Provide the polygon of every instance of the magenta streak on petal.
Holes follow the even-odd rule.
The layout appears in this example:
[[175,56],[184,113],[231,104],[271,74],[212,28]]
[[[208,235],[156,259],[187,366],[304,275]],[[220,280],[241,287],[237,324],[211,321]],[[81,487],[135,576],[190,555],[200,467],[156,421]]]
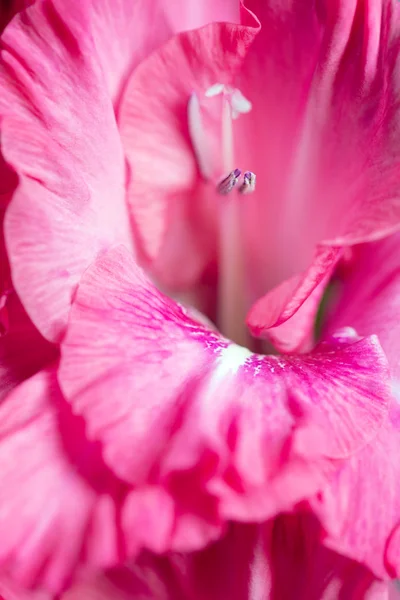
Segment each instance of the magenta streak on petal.
[[[229,519],[252,521],[272,516],[320,489],[340,459],[348,458],[373,439],[386,416],[388,403],[387,366],[380,347],[373,338],[360,340],[351,332],[343,332],[307,356],[277,357],[256,355],[225,340],[193,319],[178,305],[158,291],[144,275],[124,248],[116,248],[102,256],[85,274],[78,289],[67,334],[62,344],[62,356],[59,374],[60,384],[74,411],[84,416],[89,437],[101,441],[105,463],[122,479],[136,486],[140,496],[150,483],[171,496],[174,508],[166,520],[174,518],[173,534],[167,543],[171,549],[183,551],[203,547]],[[131,542],[148,546],[155,534],[154,530],[145,540]],[[110,412],[110,396],[114,404]]]

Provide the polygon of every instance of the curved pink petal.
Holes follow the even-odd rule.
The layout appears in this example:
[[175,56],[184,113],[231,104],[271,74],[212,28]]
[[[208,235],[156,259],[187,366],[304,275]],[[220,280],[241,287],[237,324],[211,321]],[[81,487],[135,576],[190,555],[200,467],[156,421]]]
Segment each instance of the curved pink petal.
[[63,332],[75,287],[82,273],[99,253],[116,241],[130,243],[130,232],[124,197],[124,161],[112,105],[91,36],[86,33],[89,20],[86,3],[77,3],[71,6],[61,1],[44,0],[32,6],[14,19],[2,36],[2,61],[0,71],[0,111],[2,123],[2,149],[5,158],[19,175],[19,185],[7,210],[5,221],[5,234],[15,288],[33,322],[48,339],[57,340]]
[[106,255],[87,271],[78,290],[67,334],[62,346],[60,385],[76,412],[85,416],[90,437],[102,441],[105,460],[120,477],[140,487],[150,481],[172,494],[177,518],[171,544],[178,549],[201,547],[227,518],[246,520],[262,519],[290,506],[317,488],[339,458],[346,458],[374,437],[387,411],[388,391],[385,361],[375,340],[360,340],[347,331],[304,358],[253,355],[245,349],[230,343],[188,316],[184,309],[157,291],[141,273],[125,249],[117,248]]
[[96,50],[100,59],[112,98],[117,101],[131,71],[152,51],[177,32],[184,30],[198,28],[210,22],[221,21],[239,22],[239,0],[204,0],[200,3],[195,0],[176,0],[172,3],[164,0],[102,0],[91,3],[91,23],[90,28],[93,33]]
[[326,325],[327,329],[331,331],[338,327],[351,326],[362,336],[377,335],[388,359],[393,377],[399,380],[400,376],[400,339],[398,326],[399,320],[400,286],[400,235],[396,234],[384,240],[362,245],[354,249],[354,253],[340,282],[341,289],[339,299]]
[[[195,282],[216,252],[216,225],[217,197],[214,191],[215,183],[207,184],[201,180],[189,135],[187,120],[189,98],[196,92],[201,94],[217,82],[230,83],[243,62],[245,55],[258,30],[258,24],[251,14],[242,8],[243,24],[219,23],[178,35],[140,64],[129,79],[120,104],[118,121],[130,172],[127,188],[127,199],[134,226],[139,255],[142,261],[153,270],[160,280],[176,287],[182,287]],[[220,158],[214,169],[221,175]],[[182,251],[185,257],[182,262]]]
[[255,303],[248,314],[247,323],[253,335],[257,337],[268,337],[281,352],[291,352],[311,348],[315,316],[323,293],[335,266],[340,258],[342,252],[341,248],[332,248],[319,246],[312,263],[306,272],[294,276],[290,279],[285,281]]
[[123,487],[107,469],[102,462],[99,448],[87,441],[82,420],[73,416],[59,389],[54,367],[40,372],[17,387],[0,404],[0,534],[1,538],[0,563],[10,576],[23,586],[39,585],[57,594],[67,583],[82,558],[97,568],[116,563],[120,556],[116,517],[119,503],[123,500]]

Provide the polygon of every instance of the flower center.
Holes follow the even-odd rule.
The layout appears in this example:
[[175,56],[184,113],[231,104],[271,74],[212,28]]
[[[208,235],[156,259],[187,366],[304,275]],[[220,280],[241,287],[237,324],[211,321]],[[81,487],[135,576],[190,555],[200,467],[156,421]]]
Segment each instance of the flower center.
[[196,156],[199,169],[204,179],[210,182],[216,189],[220,197],[218,208],[219,253],[218,260],[218,298],[217,325],[222,334],[238,344],[248,347],[250,343],[250,336],[244,320],[248,309],[244,242],[242,229],[244,202],[243,196],[255,191],[256,175],[250,171],[242,172],[234,163],[234,120],[251,110],[252,105],[239,90],[217,82],[206,90],[202,97],[193,92],[188,103],[188,125],[194,152]]

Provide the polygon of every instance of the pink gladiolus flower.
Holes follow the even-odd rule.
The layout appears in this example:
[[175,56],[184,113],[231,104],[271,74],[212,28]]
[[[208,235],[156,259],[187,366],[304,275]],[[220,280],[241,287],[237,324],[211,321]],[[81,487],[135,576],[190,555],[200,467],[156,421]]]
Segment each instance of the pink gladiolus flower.
[[[388,598],[389,580],[400,576],[399,356],[397,316],[400,147],[399,113],[400,7],[394,0],[230,1],[98,0],[37,0],[14,17],[1,35],[0,86],[0,213],[3,223],[0,245],[0,591],[7,600],[33,592],[41,600],[64,592],[63,598],[246,599],[297,598]],[[316,313],[328,284],[341,281],[340,293],[323,320],[322,334],[315,336]]]

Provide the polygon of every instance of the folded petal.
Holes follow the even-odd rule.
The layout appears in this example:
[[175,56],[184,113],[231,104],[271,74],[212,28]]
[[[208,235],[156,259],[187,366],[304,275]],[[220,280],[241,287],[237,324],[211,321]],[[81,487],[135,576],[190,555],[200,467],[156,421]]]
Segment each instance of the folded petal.
[[36,3],[14,18],[2,36],[2,60],[0,70],[0,112],[2,123],[2,150],[5,158],[19,176],[19,185],[8,207],[5,222],[5,234],[14,285],[29,315],[42,334],[53,341],[63,333],[74,289],[82,273],[95,257],[111,243],[124,240],[129,246],[130,234],[124,199],[124,160],[111,102],[92,37],[86,34],[89,20],[86,2],[67,6],[65,2],[47,0]]
[[[208,185],[201,180],[188,130],[188,103],[193,94],[203,95],[206,90],[219,82],[230,84],[243,61],[244,57],[258,30],[258,22],[243,8],[243,24],[219,23],[178,35],[140,64],[130,77],[121,100],[118,122],[130,171],[127,193],[127,199],[134,226],[139,255],[143,263],[152,269],[160,281],[176,287],[186,286],[197,280],[216,252],[216,206],[215,181]],[[213,169],[221,176],[221,157],[217,157]],[[215,135],[220,136],[220,124],[214,124]],[[183,247],[186,260],[181,260]]]
[[248,314],[247,323],[253,335],[260,337],[268,337],[280,351],[285,352],[299,351],[304,348],[309,349],[313,344],[313,332],[316,313],[323,293],[335,266],[340,258],[342,252],[341,248],[319,246],[312,263],[306,272],[292,277],[281,284],[256,302]]
[[253,355],[245,349],[230,343],[188,316],[184,309],[157,291],[143,275],[125,249],[117,248],[106,255],[87,271],[77,293],[66,338],[63,342],[60,375],[61,386],[75,413],[84,415],[90,437],[102,441],[105,460],[120,477],[139,487],[150,481],[168,491],[174,499],[176,516],[171,546],[183,550],[202,546],[212,533],[208,526],[218,527],[228,518],[247,520],[262,519],[290,506],[317,488],[339,459],[347,457],[373,438],[385,417],[389,395],[385,360],[375,340],[358,340],[351,332],[344,332],[304,358]]
[[388,359],[393,377],[398,381],[400,377],[400,338],[398,328],[399,319],[400,287],[400,237],[398,233],[384,240],[362,245],[355,248],[351,259],[342,275],[338,280],[340,285],[339,297],[325,326],[328,331],[334,331],[337,327],[352,326],[361,336],[377,335]]

